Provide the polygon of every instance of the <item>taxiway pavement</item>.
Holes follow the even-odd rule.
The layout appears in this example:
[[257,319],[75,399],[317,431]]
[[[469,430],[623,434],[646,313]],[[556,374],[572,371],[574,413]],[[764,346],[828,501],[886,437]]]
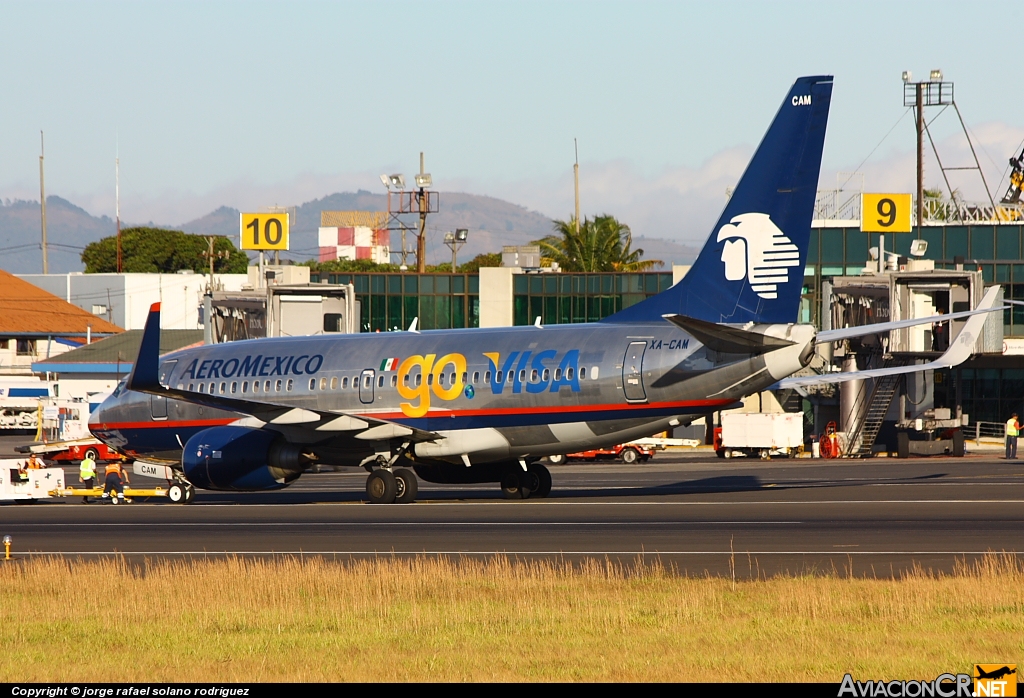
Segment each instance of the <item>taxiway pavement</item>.
[[[162,499],[117,506],[66,501],[4,506],[0,511],[0,535],[13,535],[16,555],[105,556],[123,554],[133,559],[225,555],[322,555],[338,558],[416,554],[466,556],[505,554],[518,558],[608,558],[629,564],[640,558],[658,560],[688,574],[763,575],[835,570],[842,574],[891,576],[914,566],[949,571],[959,562],[1002,552],[1024,552],[1024,462],[979,457],[852,461],[775,460],[767,462],[660,454],[647,464],[572,464],[552,468],[553,491],[545,500],[505,501],[495,485],[421,485],[419,502],[409,505],[371,505],[365,502],[365,472],[353,469],[342,473],[308,473],[285,491],[261,493],[198,492],[193,505],[174,505]],[[68,483],[77,481],[75,468],[68,468]]]

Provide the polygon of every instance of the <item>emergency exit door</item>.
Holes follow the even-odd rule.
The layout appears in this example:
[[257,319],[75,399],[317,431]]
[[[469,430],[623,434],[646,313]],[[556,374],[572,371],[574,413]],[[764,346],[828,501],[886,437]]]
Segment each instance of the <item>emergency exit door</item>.
[[631,342],[627,348],[622,365],[622,371],[623,389],[626,400],[630,402],[646,401],[647,397],[644,388],[642,376],[642,364],[647,342]]
[[359,386],[359,393],[360,401],[365,404],[373,403],[374,399],[374,385],[375,371],[372,369],[366,369],[362,371]]

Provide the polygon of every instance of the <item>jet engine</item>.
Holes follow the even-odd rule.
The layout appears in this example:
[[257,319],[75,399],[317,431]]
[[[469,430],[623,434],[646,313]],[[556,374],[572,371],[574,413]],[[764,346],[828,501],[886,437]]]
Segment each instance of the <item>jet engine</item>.
[[311,460],[309,456],[303,454],[299,446],[290,443],[280,434],[272,431],[236,426],[221,426],[206,429],[197,433],[186,442],[182,452],[182,465],[185,477],[195,486],[205,489],[250,491],[280,489],[297,479]]

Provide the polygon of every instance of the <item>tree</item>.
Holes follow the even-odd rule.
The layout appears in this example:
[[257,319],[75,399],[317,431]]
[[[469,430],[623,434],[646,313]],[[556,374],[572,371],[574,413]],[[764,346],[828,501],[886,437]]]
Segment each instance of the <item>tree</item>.
[[[182,231],[147,227],[135,227],[122,230],[121,237],[122,259],[122,271],[128,273],[174,273],[180,270],[191,270],[197,273],[205,273],[209,271],[208,242],[205,236],[188,234]],[[113,273],[117,271],[117,236],[109,236],[86,246],[81,256],[87,273]],[[214,272],[219,273],[246,273],[249,263],[247,255],[243,251],[236,249],[230,239],[217,237],[214,244]]]
[[477,272],[482,267],[500,267],[502,261],[500,253],[490,252],[492,253],[483,253],[479,254],[470,261],[460,265],[457,270],[461,273],[470,273]]
[[631,250],[632,241],[630,228],[608,214],[597,216],[593,219],[585,218],[577,234],[575,217],[571,217],[568,221],[554,220],[555,233],[537,242],[546,261],[557,262],[561,269],[568,272],[635,272],[646,271],[663,265],[662,260],[642,260],[643,249]]

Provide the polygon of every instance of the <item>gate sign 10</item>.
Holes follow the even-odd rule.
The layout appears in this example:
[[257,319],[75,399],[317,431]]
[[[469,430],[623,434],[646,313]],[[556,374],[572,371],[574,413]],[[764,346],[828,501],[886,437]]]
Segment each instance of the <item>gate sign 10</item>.
[[911,194],[862,193],[861,230],[865,232],[895,233],[912,231],[911,219],[912,199]]
[[240,217],[240,237],[242,250],[289,250],[289,213],[242,213]]

